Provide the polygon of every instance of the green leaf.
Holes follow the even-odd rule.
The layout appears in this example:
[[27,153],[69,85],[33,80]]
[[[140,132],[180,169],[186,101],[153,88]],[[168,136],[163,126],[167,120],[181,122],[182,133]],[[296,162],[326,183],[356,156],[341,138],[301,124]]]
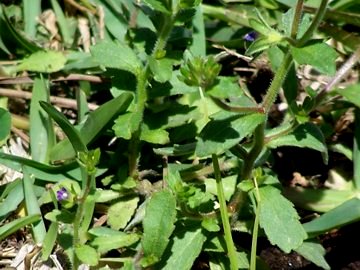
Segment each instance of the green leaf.
[[213,154],[219,155],[232,147],[238,143],[244,138],[253,132],[256,127],[265,120],[265,115],[256,113],[244,116],[236,114],[224,113],[222,112],[216,116],[221,116],[211,120],[204,128],[201,132],[197,142],[196,151],[197,156],[204,157]]
[[40,104],[45,111],[52,117],[61,128],[62,129],[69,139],[73,147],[76,152],[87,152],[87,148],[79,133],[64,115],[56,110],[51,104],[41,101]]
[[56,222],[52,222],[49,227],[46,235],[42,244],[42,254],[41,256],[42,260],[46,261],[49,257],[51,253],[52,252],[56,242],[58,230],[58,223]]
[[[16,180],[6,185],[7,189],[9,186],[9,190],[4,191],[2,195],[2,197],[0,201],[0,222],[2,222],[11,212],[15,211],[23,200],[24,199],[24,195],[22,182],[21,178]],[[5,198],[5,193],[9,193],[6,196]]]
[[41,216],[37,214],[35,215],[30,215],[16,219],[12,221],[1,226],[0,227],[0,242],[8,236],[14,233],[20,229],[26,226],[35,222],[39,221]]
[[79,260],[86,264],[90,265],[91,266],[95,266],[98,264],[99,256],[95,249],[87,245],[81,245],[77,247],[75,247],[75,253]]
[[41,77],[42,78],[35,78],[32,93],[32,97],[30,105],[30,137],[31,155],[33,160],[41,162],[47,162],[48,158],[49,149],[55,144],[55,136],[53,128],[53,123],[51,119],[47,113],[40,107],[40,101],[49,101],[49,94],[47,86],[47,81]]
[[[23,170],[23,187],[26,210],[26,211],[28,215],[40,215],[41,217],[41,212],[40,207],[38,203],[37,198],[35,194],[34,184],[34,180],[33,176],[30,175],[26,167]],[[34,224],[33,225],[32,229],[35,242],[38,244],[43,242],[46,232],[45,225],[42,218]]]
[[355,105],[360,108],[360,84],[354,84],[342,89],[337,89],[336,91],[339,95],[343,96],[347,100]]
[[[109,101],[102,105],[96,110],[88,115],[87,119],[83,125],[80,129],[80,134],[83,141],[87,144],[91,143],[96,137],[111,121],[114,117],[121,113],[125,112],[133,99],[133,95],[129,93],[124,93],[119,96]],[[51,160],[62,160],[71,158],[75,156],[75,151],[74,151],[68,138],[59,143],[52,149],[51,154]]]
[[[192,19],[193,30],[192,37],[192,43],[188,48],[192,55],[205,57],[206,53],[206,40],[205,29],[203,12],[201,6],[197,6],[196,8],[196,12],[193,18]],[[195,2],[195,5],[197,1],[190,0],[190,2]]]
[[38,23],[38,19],[41,13],[41,0],[23,0],[24,21],[25,27],[25,33],[31,38],[35,38],[36,33],[37,29],[36,28]]
[[321,152],[323,157],[324,163],[327,164],[328,160],[328,153],[324,137],[321,131],[315,124],[309,122],[299,126],[290,134],[279,137],[269,141],[266,146],[270,148],[276,148],[282,146],[292,146],[304,148],[309,148]]
[[11,114],[6,110],[2,108],[0,108],[0,127],[1,125],[0,132],[0,145],[2,144],[1,141],[5,140],[9,135],[10,134],[11,124]]
[[315,43],[301,48],[291,47],[291,53],[293,57],[298,64],[308,64],[312,66],[320,72],[331,76],[335,74],[336,70],[336,65],[335,61],[338,55],[334,49],[322,41],[321,43]]
[[260,225],[264,230],[269,240],[272,244],[277,246],[287,253],[294,249],[298,248],[302,243],[304,239],[306,239],[307,235],[303,227],[299,221],[299,217],[292,203],[282,196],[279,190],[271,186],[267,186],[259,188],[260,200],[258,207],[260,207]]
[[155,129],[153,130],[149,129],[147,125],[143,124],[142,126],[142,130],[140,139],[147,142],[155,144],[164,144],[169,143],[170,139],[169,140],[169,135],[167,131],[163,129]]
[[312,211],[319,212],[327,212],[331,210],[340,205],[346,201],[356,196],[353,190],[347,190],[325,189],[314,189],[298,187],[289,187],[284,189],[284,195],[290,200],[298,207]]
[[113,229],[117,230],[125,228],[127,224],[133,215],[137,207],[138,201],[139,203],[139,199],[138,197],[134,197],[132,198],[124,199],[117,202],[113,204],[109,207],[107,215],[108,217],[107,223]]
[[115,123],[113,127],[115,134],[118,138],[123,138],[127,140],[129,140],[138,127],[142,119],[142,117],[140,113],[136,112],[129,112],[119,116],[115,121]]
[[170,4],[168,0],[144,0],[145,3],[155,10],[162,12],[162,13],[171,14],[171,7],[169,6]]
[[91,241],[91,245],[95,247],[100,253],[105,253],[111,250],[130,246],[139,241],[140,237],[138,234],[128,234],[123,232],[115,231],[110,229],[106,231],[105,232],[105,229],[101,235],[95,237],[93,241]]
[[66,46],[71,46],[71,44],[73,41],[73,39],[71,35],[70,27],[69,23],[66,18],[62,9],[59,2],[55,0],[51,0],[51,5],[54,11],[56,18],[56,20],[60,30],[63,42]]
[[313,220],[309,222],[304,224],[304,228],[309,235],[309,237],[314,237],[328,231],[332,230],[332,229],[341,227],[347,224],[356,222],[360,220],[360,200],[358,197],[354,197],[328,212]]
[[91,53],[97,62],[102,65],[109,68],[113,68],[125,70],[130,72],[136,75],[141,71],[142,65],[140,61],[134,52],[130,47],[125,44],[121,42],[111,42],[105,41],[95,45],[91,49]]
[[186,227],[180,227],[180,229],[176,230],[172,239],[171,244],[171,248],[167,249],[161,262],[159,267],[157,269],[167,270],[171,270],[175,269],[180,270],[186,270],[191,268],[195,260],[199,255],[202,249],[203,243],[205,242],[206,238],[201,228],[197,228],[193,226],[192,228]]
[[232,77],[218,76],[217,78],[218,82],[212,87],[208,90],[205,92],[208,94],[215,97],[223,99],[232,97],[236,97],[243,96],[244,94],[241,88],[240,88],[236,78]]
[[172,72],[173,60],[167,58],[157,59],[153,57],[149,57],[149,65],[152,72],[155,80],[161,83],[163,83],[170,80],[172,76]]
[[28,159],[17,156],[7,154],[3,153],[0,153],[0,163],[5,166],[19,172],[22,172],[23,167],[26,166],[31,174],[34,175],[35,178],[45,180],[49,182],[56,182],[64,179],[65,178],[71,178],[77,180],[81,179],[81,172],[77,163],[74,162],[59,166],[48,165]]
[[174,224],[176,217],[176,200],[173,194],[169,190],[164,190],[159,192],[154,193],[147,205],[145,215],[143,222],[143,226],[144,232],[142,240],[142,244],[145,256],[142,261],[143,267],[150,265],[159,261],[165,250],[169,242],[169,238],[175,228]]
[[29,71],[47,73],[52,73],[60,70],[64,67],[67,60],[63,53],[59,51],[39,51],[32,54],[28,57],[23,60],[17,67],[17,71]]
[[318,243],[304,241],[301,246],[298,247],[295,251],[301,255],[306,259],[312,262],[318,266],[324,269],[329,270],[331,269],[323,256],[327,253],[326,252],[322,245]]

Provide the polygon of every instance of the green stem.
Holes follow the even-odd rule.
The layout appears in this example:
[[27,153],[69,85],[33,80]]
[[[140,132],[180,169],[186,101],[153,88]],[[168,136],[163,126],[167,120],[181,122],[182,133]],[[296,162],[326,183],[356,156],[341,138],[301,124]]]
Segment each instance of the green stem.
[[[143,116],[146,104],[148,98],[147,93],[147,88],[149,79],[151,74],[150,69],[149,63],[148,61],[145,67],[142,71],[140,71],[137,77],[136,98],[137,98],[136,103],[136,112],[140,114],[140,118],[143,119]],[[128,157],[129,169],[129,176],[130,176],[136,179],[138,176],[138,162],[140,155],[140,148],[141,126],[142,122],[141,120],[138,126],[132,135],[129,145],[129,153]],[[161,30],[160,30],[158,38],[153,49],[151,57],[156,58],[161,55],[166,45],[167,41],[175,22],[175,16],[166,17]]]
[[292,57],[289,51],[288,51],[285,55],[283,60],[280,66],[276,72],[275,76],[271,84],[263,101],[262,106],[266,114],[268,114],[270,110],[270,109],[274,102],[282,85],[282,84],[285,79],[292,62]]
[[294,14],[293,22],[292,23],[291,34],[291,38],[296,39],[298,30],[299,27],[302,14],[303,4],[304,4],[304,0],[298,0],[297,3]]
[[327,9],[326,9],[328,2],[328,0],[322,0],[313,20],[311,24],[307,30],[304,34],[297,42],[297,46],[300,47],[304,46],[307,41],[312,37],[314,32],[318,27],[322,19],[325,14]]
[[253,229],[252,240],[251,252],[250,265],[250,270],[256,270],[256,259],[257,247],[258,231],[259,225],[260,205],[260,200],[261,200],[258,186],[256,178],[255,177],[253,181],[254,181],[256,196],[257,205],[254,207],[256,207],[255,218]]
[[220,169],[217,156],[216,154],[212,154],[212,159],[214,170],[216,182],[218,198],[219,199],[220,209],[221,218],[225,235],[225,240],[230,261],[230,269],[232,270],[236,270],[238,269],[238,265],[237,260],[236,251],[232,237],[229,219],[223,187],[222,185]]
[[244,114],[248,113],[252,113],[256,112],[260,113],[264,113],[264,109],[261,107],[251,107],[237,106],[233,106],[226,103],[217,98],[210,96],[213,102],[218,106],[223,109],[227,111],[233,112],[244,113]]

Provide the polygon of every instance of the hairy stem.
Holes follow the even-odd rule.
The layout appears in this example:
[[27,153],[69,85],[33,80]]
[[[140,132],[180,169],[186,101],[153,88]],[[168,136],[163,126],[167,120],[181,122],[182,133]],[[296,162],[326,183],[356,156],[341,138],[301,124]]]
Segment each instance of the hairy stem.
[[253,229],[252,240],[251,251],[250,266],[250,270],[256,270],[256,259],[257,245],[258,233],[259,225],[260,205],[260,200],[261,200],[258,186],[257,181],[255,176],[253,180],[254,181],[256,198],[256,204],[255,219]]

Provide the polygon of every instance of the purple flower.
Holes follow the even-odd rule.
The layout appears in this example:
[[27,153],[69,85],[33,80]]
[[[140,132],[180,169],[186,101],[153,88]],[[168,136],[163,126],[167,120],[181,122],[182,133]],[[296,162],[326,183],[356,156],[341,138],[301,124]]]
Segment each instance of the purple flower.
[[66,188],[62,187],[61,189],[57,191],[57,200],[60,201],[67,200],[69,198],[69,194]]
[[244,40],[251,42],[252,42],[258,37],[258,33],[254,31],[252,31],[244,35]]

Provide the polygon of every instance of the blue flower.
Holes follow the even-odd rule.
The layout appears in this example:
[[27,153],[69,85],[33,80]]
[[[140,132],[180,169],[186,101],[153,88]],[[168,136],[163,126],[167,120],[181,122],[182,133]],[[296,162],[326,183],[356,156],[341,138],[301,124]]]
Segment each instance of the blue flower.
[[256,41],[254,40],[258,37],[258,33],[254,31],[252,31],[244,35],[243,39],[250,42]]
[[57,194],[57,200],[60,201],[67,200],[69,198],[69,194],[66,188],[64,187],[62,187],[59,191],[58,189],[56,196]]

